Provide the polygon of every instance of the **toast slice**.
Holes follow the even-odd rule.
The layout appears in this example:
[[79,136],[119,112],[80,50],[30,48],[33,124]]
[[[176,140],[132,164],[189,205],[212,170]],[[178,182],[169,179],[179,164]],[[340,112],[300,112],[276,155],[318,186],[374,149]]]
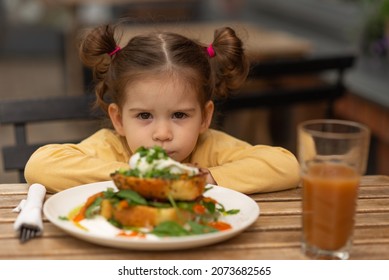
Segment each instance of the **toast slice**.
[[168,200],[169,195],[175,200],[186,201],[190,201],[194,200],[202,195],[204,191],[206,183],[206,173],[201,173],[194,176],[182,175],[176,179],[152,178],[142,178],[131,176],[127,176],[116,172],[110,175],[111,177],[117,187],[121,190],[129,189],[138,193],[146,199]]
[[132,206],[118,210],[113,210],[113,218],[117,221],[123,226],[140,227],[152,228],[164,222],[169,221],[173,221],[177,223],[182,225],[191,219],[191,214],[187,211],[182,211],[173,207],[169,208],[158,208],[147,206],[138,205],[136,206]]

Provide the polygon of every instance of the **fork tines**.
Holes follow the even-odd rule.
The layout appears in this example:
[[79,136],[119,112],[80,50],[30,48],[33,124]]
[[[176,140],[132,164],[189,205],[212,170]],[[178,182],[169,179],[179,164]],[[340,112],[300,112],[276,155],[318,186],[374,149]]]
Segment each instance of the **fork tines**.
[[39,227],[31,225],[25,224],[23,224],[20,229],[20,234],[19,239],[21,243],[24,243],[31,239],[36,237],[39,231]]

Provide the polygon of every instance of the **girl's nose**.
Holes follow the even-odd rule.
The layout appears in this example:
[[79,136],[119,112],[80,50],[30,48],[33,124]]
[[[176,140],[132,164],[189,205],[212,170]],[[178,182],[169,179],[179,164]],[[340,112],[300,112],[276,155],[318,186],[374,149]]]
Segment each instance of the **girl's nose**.
[[152,136],[154,141],[162,142],[167,141],[171,141],[173,137],[173,135],[169,124],[165,122],[159,122],[161,123],[157,123],[153,132],[153,134]]

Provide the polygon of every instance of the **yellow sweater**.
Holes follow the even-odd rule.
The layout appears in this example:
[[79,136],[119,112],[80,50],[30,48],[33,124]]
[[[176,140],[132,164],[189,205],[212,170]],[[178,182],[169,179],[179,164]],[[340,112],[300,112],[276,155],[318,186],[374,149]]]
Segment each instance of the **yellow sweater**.
[[[185,162],[196,163],[201,167],[208,168],[218,185],[233,189],[244,193],[267,192],[296,187],[299,181],[299,165],[293,154],[283,148],[260,145],[254,146],[219,131],[210,129],[199,137],[197,145],[191,155]],[[42,183],[50,192],[57,192],[72,187],[89,183],[110,180],[110,173],[122,167],[129,168],[128,163],[131,153],[124,139],[112,130],[102,129],[78,144],[52,144],[41,147],[30,158],[25,169],[25,177],[28,183]]]

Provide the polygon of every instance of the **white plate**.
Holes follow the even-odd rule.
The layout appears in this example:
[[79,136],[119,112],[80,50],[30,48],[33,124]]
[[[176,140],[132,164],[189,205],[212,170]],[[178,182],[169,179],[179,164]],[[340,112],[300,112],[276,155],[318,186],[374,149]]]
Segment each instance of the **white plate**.
[[[83,204],[89,196],[111,187],[116,189],[112,181],[107,181],[83,185],[65,190],[51,196],[45,203],[43,209],[45,215],[48,220],[69,234],[86,241],[111,247],[123,248],[141,250],[171,250],[191,248],[212,244],[223,241],[240,233],[256,221],[260,213],[258,204],[249,197],[236,191],[218,186],[214,186],[211,190],[207,191],[205,196],[212,197],[224,206],[226,210],[235,209],[241,210],[238,214],[224,217],[223,220],[231,225],[233,229],[200,235],[179,237],[146,238],[133,238],[116,236],[113,229],[110,233],[109,227],[115,228],[108,223],[90,227],[88,226],[89,232],[78,227],[72,222],[59,219],[60,216],[67,216],[72,209]],[[104,230],[100,230],[100,226],[104,226]]]

